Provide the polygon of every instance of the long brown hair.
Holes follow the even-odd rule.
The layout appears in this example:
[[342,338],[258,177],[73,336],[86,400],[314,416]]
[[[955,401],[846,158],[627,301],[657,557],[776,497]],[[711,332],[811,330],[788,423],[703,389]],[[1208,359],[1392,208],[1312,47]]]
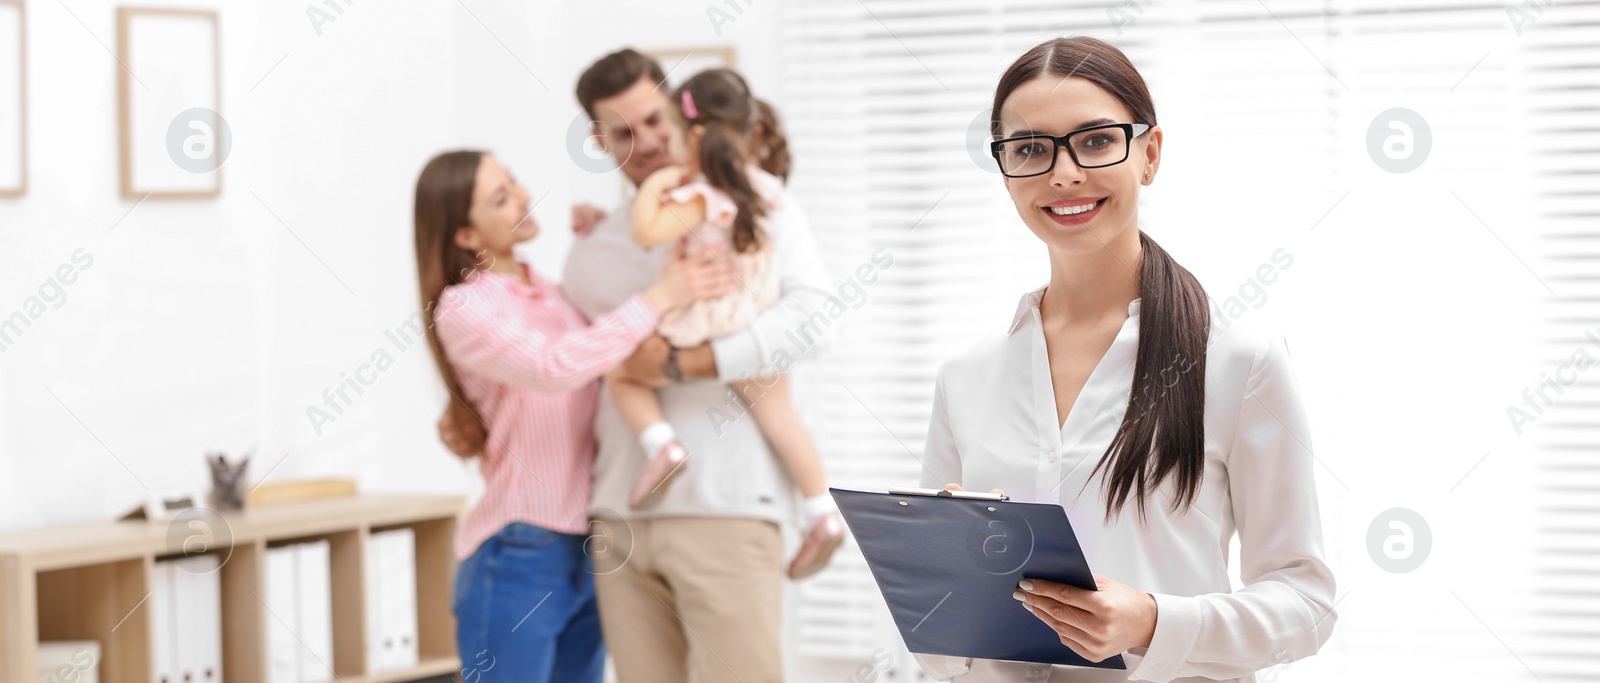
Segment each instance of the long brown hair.
[[[709,184],[728,194],[737,206],[733,229],[733,244],[735,251],[743,253],[759,249],[763,243],[759,220],[767,215],[768,207],[755,188],[746,170],[752,159],[750,143],[752,133],[759,116],[758,105],[742,77],[729,69],[708,69],[693,76],[673,93],[672,104],[690,126],[701,126],[704,131],[699,144],[699,165]],[[682,110],[685,92],[689,93],[695,108],[694,117]]]
[[[1106,522],[1117,516],[1130,497],[1136,500],[1141,523],[1145,520],[1145,501],[1168,477],[1176,478],[1177,491],[1172,504],[1173,513],[1195,501],[1204,472],[1204,423],[1206,350],[1211,324],[1207,295],[1198,280],[1141,230],[1140,314],[1138,346],[1130,401],[1117,432],[1089,478],[1104,469],[1103,485],[1107,500]],[[1108,43],[1085,35],[1045,41],[1018,58],[1001,77],[994,96],[991,129],[996,136],[1001,135],[1001,109],[1008,95],[1024,83],[1045,75],[1082,77],[1109,92],[1131,110],[1133,122],[1157,126],[1155,108],[1144,80],[1122,51]]]
[[757,98],[756,103],[758,113],[756,131],[753,137],[754,152],[763,170],[784,181],[788,180],[792,170],[792,157],[788,147],[788,142],[781,118],[775,107],[767,101]]
[[446,287],[464,282],[469,275],[476,272],[476,258],[472,252],[455,245],[455,234],[459,228],[468,224],[477,172],[485,153],[480,151],[461,150],[439,154],[429,161],[418,178],[414,201],[414,227],[420,297],[428,343],[437,367],[451,395],[446,411],[459,435],[468,443],[470,453],[480,453],[486,441],[486,428],[471,405],[464,398],[459,380],[440,344],[433,319],[440,299]]

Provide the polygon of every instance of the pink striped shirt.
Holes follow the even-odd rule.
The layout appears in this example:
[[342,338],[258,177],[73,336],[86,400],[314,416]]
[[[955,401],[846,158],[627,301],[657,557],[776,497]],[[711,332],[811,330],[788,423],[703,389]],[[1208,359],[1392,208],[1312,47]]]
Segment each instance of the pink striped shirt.
[[434,318],[440,343],[460,382],[464,397],[487,425],[488,438],[479,468],[486,481],[484,495],[467,514],[456,540],[456,556],[462,560],[507,524],[519,521],[560,532],[585,535],[596,445],[593,429],[599,397],[599,377],[625,360],[654,330],[659,320],[640,294],[589,324],[560,290],[523,265],[531,285],[507,274],[478,271],[464,283],[447,287],[435,308]]

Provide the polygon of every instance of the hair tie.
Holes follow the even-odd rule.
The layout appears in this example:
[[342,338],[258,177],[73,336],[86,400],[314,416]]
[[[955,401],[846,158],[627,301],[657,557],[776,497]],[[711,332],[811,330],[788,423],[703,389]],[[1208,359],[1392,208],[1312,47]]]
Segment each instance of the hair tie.
[[689,90],[685,89],[681,91],[681,101],[682,109],[687,119],[694,120],[698,118],[698,112],[695,106],[692,95]]

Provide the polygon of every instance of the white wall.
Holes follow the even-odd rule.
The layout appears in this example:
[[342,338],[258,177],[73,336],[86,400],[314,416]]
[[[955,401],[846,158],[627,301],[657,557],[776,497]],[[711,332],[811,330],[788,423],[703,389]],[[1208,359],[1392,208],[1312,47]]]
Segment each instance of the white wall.
[[[318,33],[303,7],[232,5],[222,8],[222,111],[235,134],[220,199],[134,202],[118,198],[115,86],[118,63],[100,44],[115,48],[115,5],[99,2],[29,4],[31,187],[26,197],[0,203],[0,315],[8,316],[80,247],[94,258],[60,302],[0,355],[0,528],[107,517],[158,491],[206,488],[205,450],[256,451],[252,478],[356,477],[366,490],[471,492],[475,477],[439,446],[432,427],[442,396],[425,346],[398,350],[383,336],[417,308],[410,216],[411,188],[424,161],[436,151],[468,144],[497,148],[534,183],[558,184],[560,167],[533,163],[559,146],[531,132],[553,130],[566,88],[549,68],[551,94],[543,91],[458,3],[355,3]],[[474,9],[537,72],[560,51],[559,25],[493,8]],[[318,437],[305,411],[382,347],[397,361]],[[540,207],[540,218],[563,213],[551,202]]]

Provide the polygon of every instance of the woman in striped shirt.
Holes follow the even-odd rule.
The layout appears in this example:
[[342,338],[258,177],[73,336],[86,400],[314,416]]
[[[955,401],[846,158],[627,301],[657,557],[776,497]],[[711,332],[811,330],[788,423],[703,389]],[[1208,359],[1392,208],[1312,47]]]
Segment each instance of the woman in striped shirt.
[[652,334],[661,315],[696,300],[726,295],[732,277],[714,252],[685,260],[680,243],[675,258],[668,259],[657,285],[589,323],[554,285],[514,259],[512,246],[537,236],[528,194],[493,156],[473,150],[440,154],[427,164],[417,182],[414,221],[422,306],[431,322],[427,337],[451,398],[448,411],[481,458],[485,493],[468,514],[455,544],[460,565],[453,596],[463,680],[601,681],[605,659],[585,541],[595,442],[592,429],[599,396],[598,378],[630,356],[637,345]]

